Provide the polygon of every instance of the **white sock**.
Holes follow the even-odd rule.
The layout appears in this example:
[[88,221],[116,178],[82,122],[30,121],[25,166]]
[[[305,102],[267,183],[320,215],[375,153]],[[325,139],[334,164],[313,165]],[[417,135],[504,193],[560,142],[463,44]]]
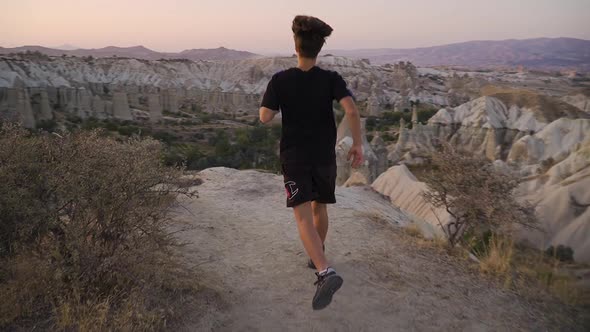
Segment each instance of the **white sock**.
[[322,276],[327,274],[331,272],[335,272],[335,270],[333,268],[329,267],[324,270],[318,272],[319,276]]

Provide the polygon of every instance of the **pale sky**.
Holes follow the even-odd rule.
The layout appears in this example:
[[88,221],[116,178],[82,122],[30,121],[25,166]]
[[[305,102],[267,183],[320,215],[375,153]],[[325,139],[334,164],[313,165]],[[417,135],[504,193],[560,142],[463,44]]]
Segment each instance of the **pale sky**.
[[392,48],[408,48],[438,45],[473,40],[494,40],[545,37],[569,37],[590,39],[590,0],[328,0],[124,0],[0,0],[0,46],[9,47],[26,45],[59,46],[67,43],[84,48],[143,45],[157,51],[180,51],[185,49],[225,47],[261,53],[292,52],[293,45],[290,27],[293,17],[297,14],[313,15],[323,19],[335,29],[328,41],[326,49]]

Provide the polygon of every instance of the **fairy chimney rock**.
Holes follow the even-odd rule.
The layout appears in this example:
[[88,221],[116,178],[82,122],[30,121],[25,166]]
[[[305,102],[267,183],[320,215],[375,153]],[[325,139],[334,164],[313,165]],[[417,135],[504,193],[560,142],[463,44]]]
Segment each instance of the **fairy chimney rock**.
[[113,95],[113,116],[118,119],[125,120],[133,120],[130,110],[126,93],[120,92],[115,92]]

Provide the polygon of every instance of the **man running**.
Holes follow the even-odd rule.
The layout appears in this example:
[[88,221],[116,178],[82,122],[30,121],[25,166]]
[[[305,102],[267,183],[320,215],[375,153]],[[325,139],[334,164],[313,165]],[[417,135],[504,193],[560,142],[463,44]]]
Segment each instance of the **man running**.
[[336,159],[335,148],[337,131],[333,111],[333,100],[338,101],[344,109],[353,136],[353,145],[348,154],[348,159],[352,161],[352,167],[358,167],[363,161],[360,121],[359,113],[344,80],[337,72],[325,70],[315,65],[317,57],[328,36],[332,33],[333,29],[318,18],[307,16],[296,16],[293,21],[292,28],[298,60],[298,66],[275,74],[268,84],[260,109],[260,120],[264,123],[271,121],[278,112],[282,111],[282,133],[280,145],[280,158],[287,197],[287,207],[292,207],[303,246],[311,259],[308,265],[317,270],[317,289],[311,305],[314,310],[323,309],[331,302],[332,296],[342,285],[343,280],[329,264],[324,254],[324,243],[328,229],[328,217],[326,204],[335,204]]

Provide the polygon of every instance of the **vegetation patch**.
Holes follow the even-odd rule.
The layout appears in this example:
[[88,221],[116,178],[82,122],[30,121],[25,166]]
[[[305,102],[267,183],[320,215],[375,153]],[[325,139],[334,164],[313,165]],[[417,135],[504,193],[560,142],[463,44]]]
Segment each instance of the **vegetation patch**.
[[12,125],[4,125],[0,130],[0,206],[0,286],[2,293],[0,304],[0,330],[152,330],[169,328],[191,308],[198,290],[195,274],[182,263],[176,249],[179,244],[172,231],[181,227],[170,216],[171,210],[175,208],[178,195],[196,195],[187,185],[182,185],[181,170],[167,167],[161,162],[162,146],[156,140],[132,138],[121,141],[102,135],[96,131],[83,131],[60,135],[34,134]]

